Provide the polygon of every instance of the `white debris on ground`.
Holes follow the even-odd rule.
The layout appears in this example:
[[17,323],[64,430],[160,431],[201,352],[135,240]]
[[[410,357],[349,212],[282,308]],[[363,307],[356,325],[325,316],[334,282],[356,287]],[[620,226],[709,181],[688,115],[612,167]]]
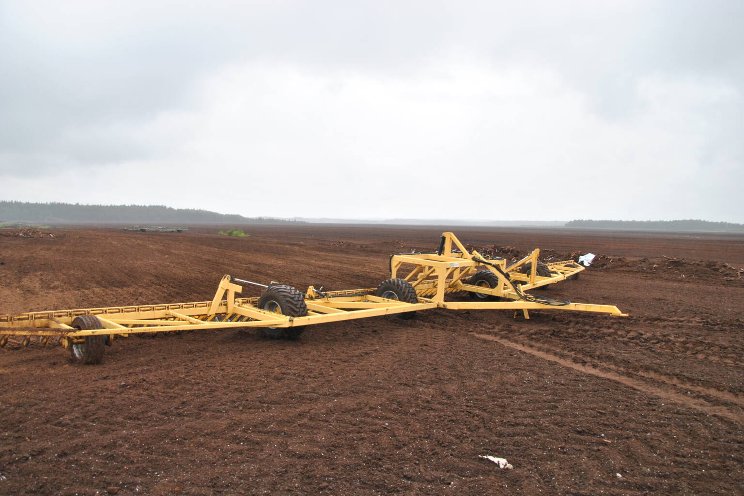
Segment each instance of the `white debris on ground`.
[[590,253],[586,253],[588,254],[582,255],[578,258],[578,262],[586,267],[590,266],[593,260],[596,256],[597,255]]
[[479,455],[480,458],[486,459],[498,465],[499,469],[513,469],[513,467],[505,458],[501,458],[488,455]]

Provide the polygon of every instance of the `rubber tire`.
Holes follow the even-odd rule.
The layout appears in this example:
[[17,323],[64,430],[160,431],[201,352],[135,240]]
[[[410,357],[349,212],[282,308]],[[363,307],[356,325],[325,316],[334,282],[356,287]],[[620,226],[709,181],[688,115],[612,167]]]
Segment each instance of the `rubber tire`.
[[[301,317],[307,315],[307,307],[304,298],[304,294],[289,285],[278,284],[276,285],[270,285],[261,296],[258,302],[258,307],[265,310],[268,305],[272,302],[278,304],[282,315],[293,317]],[[282,328],[261,328],[261,333],[264,337],[272,339],[283,339],[294,340],[298,339],[305,329],[305,325],[300,327]]]
[[[537,269],[536,274],[542,277],[551,277],[552,274],[547,264],[543,262],[539,261],[537,263]],[[526,264],[522,266],[522,272],[528,275],[530,274],[532,265],[531,262],[527,262]],[[539,290],[544,290],[548,289],[548,285],[545,285],[535,288]]]
[[[552,274],[548,266],[543,262],[537,261],[537,269],[536,274],[542,277],[551,277]],[[528,275],[531,273],[532,262],[528,262],[521,267],[521,272]]]
[[[374,293],[377,297],[382,297],[383,294],[391,292],[395,294],[397,300],[400,301],[413,304],[418,303],[418,298],[415,290],[409,282],[400,278],[384,280],[377,288]],[[410,319],[415,318],[416,312],[397,313],[398,317],[402,319]]]
[[[105,345],[107,336],[100,335],[96,336],[86,336],[84,343],[77,345],[71,345],[70,350],[71,358],[73,362],[87,365],[100,364],[102,361],[105,349]],[[75,317],[71,325],[74,328],[80,330],[88,330],[103,329],[104,327],[98,318],[92,315],[84,315]],[[78,353],[74,352],[77,348]]]
[[[499,278],[494,273],[489,270],[481,270],[466,280],[467,284],[476,285],[480,282],[487,282],[489,287],[493,288],[497,286],[499,282]],[[469,296],[476,301],[494,301],[499,298],[489,295],[484,295],[473,292],[469,292]]]

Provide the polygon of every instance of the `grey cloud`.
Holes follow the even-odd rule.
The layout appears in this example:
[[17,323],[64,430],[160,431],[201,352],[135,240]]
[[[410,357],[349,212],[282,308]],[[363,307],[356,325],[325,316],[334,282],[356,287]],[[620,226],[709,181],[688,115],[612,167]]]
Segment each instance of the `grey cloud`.
[[[645,78],[659,77],[674,81],[690,80],[730,87],[740,92],[744,85],[744,2],[675,0],[651,2],[383,2],[206,2],[202,4],[179,2],[83,3],[3,2],[0,7],[0,177],[43,175],[62,168],[100,167],[170,156],[184,146],[178,135],[149,140],[145,129],[162,112],[200,112],[199,85],[230,64],[266,63],[284,64],[322,75],[333,73],[362,73],[374,78],[415,78],[418,71],[446,60],[476,61],[497,68],[526,66],[546,69],[560,75],[587,103],[600,121],[631,122],[649,109],[638,87]],[[715,169],[738,163],[740,177],[744,158],[744,99],[740,98],[704,105],[688,118],[706,121],[706,141],[698,163]],[[719,183],[707,179],[706,188],[713,192]]]

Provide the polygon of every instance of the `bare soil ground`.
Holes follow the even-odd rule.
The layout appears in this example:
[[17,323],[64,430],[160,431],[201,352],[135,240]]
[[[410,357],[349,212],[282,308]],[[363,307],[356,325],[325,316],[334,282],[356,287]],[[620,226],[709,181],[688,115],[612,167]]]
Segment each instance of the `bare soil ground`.
[[[414,320],[379,318],[310,328],[298,342],[266,341],[254,334],[225,331],[117,341],[100,366],[74,366],[60,347],[0,351],[0,494],[588,494],[744,494],[744,238],[735,236],[647,235],[486,229],[460,231],[460,238],[479,249],[501,251],[511,257],[538,245],[552,258],[590,251],[602,256],[579,279],[554,286],[544,294],[579,301],[615,304],[632,316],[625,318],[534,311],[531,320],[515,319],[511,312],[424,312]],[[414,249],[432,251],[439,241],[437,229],[306,226],[247,228],[248,238],[226,238],[209,229],[182,233],[134,233],[108,229],[54,229],[51,235],[17,236],[11,231],[0,231],[0,312],[209,300],[224,273],[259,281],[279,280],[303,288],[311,284],[337,289],[375,286],[388,275],[388,255]],[[505,471],[478,457],[488,454],[507,458],[515,467]]]

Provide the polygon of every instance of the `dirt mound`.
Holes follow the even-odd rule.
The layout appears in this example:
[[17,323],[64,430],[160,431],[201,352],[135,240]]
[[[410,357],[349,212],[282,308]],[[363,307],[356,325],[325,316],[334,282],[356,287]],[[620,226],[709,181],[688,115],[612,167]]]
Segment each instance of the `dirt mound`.
[[[687,279],[704,281],[717,280],[722,280],[733,284],[744,283],[744,267],[737,267],[728,263],[712,260],[693,260],[682,258],[664,256],[651,258],[647,257],[632,257],[598,254],[594,259],[591,265],[591,270],[604,271],[611,271],[615,270],[643,274],[652,274],[656,277],[671,279]],[[498,257],[507,259],[508,262],[513,262],[526,256],[531,252],[511,246],[490,245],[476,247],[467,245],[467,249],[475,249],[481,254],[490,258]],[[570,252],[546,249],[540,251],[540,259],[546,263],[565,260],[577,260],[583,254],[576,251]]]
[[466,245],[467,250],[476,250],[482,255],[488,258],[503,258],[509,260],[523,258],[528,252],[523,251],[511,246],[499,246],[495,245],[485,246],[480,246]]
[[0,236],[5,237],[35,238],[47,238],[54,239],[58,237],[58,233],[54,233],[33,228],[0,228]]
[[693,260],[662,256],[663,257],[645,258],[616,257],[605,255],[599,255],[594,259],[591,268],[601,270],[613,270],[649,274],[664,278],[681,279],[691,279],[707,281],[712,280],[721,280],[732,283],[744,282],[744,268],[739,268],[727,263],[708,260]]
[[[474,249],[483,255],[489,258],[503,258],[513,262],[522,258],[530,254],[532,250],[525,250],[510,246],[491,245],[489,246],[466,246],[469,250]],[[572,260],[577,261],[579,256],[583,254],[577,251],[567,252],[550,249],[541,249],[540,254],[540,260],[547,262],[552,262],[568,260]]]

